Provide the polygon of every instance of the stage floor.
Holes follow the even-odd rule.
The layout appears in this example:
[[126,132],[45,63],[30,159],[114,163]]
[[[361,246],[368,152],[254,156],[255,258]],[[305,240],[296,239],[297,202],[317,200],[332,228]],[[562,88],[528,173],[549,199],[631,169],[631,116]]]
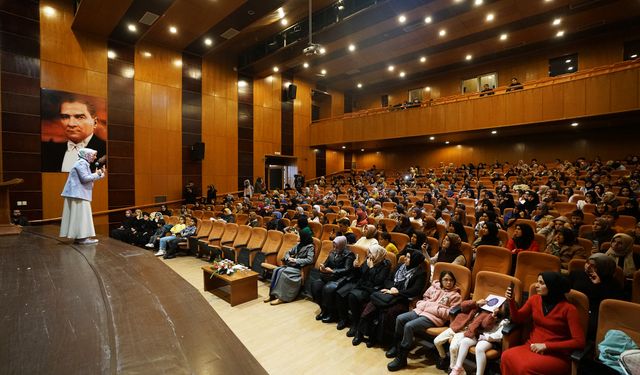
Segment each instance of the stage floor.
[[100,235],[98,245],[77,245],[58,239],[58,226],[25,227],[21,235],[1,237],[0,245],[0,374],[267,374],[264,369],[196,289],[163,263],[156,260],[152,253]]

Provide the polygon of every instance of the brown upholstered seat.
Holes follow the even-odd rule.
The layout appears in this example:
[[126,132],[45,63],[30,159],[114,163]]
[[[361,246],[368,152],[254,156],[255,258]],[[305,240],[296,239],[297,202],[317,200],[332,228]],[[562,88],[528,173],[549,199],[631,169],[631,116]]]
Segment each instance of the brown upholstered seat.
[[247,246],[252,234],[252,228],[247,225],[239,225],[235,239],[231,245],[226,244],[222,246],[223,253],[225,258],[233,260],[235,263],[237,260],[237,255],[241,248]]
[[561,268],[561,259],[554,255],[543,253],[528,251],[523,251],[518,254],[516,262],[515,274],[514,277],[521,281],[522,285],[530,285],[536,281],[540,272],[549,271],[559,272]]
[[393,232],[389,232],[390,236],[391,236],[391,240],[395,245],[399,251],[403,251],[407,244],[410,240],[409,236],[403,233]]
[[[480,245],[476,251],[476,258],[472,272],[472,282],[474,284],[477,274],[481,271],[489,271],[508,275],[511,269],[512,261],[512,255],[511,251],[503,247],[484,245]],[[476,285],[473,284],[472,291]]]
[[338,225],[334,224],[324,224],[323,227],[322,234],[320,238],[322,241],[326,240],[330,240],[330,237],[332,233],[337,233],[339,229]]
[[262,249],[266,241],[267,237],[267,229],[260,227],[255,227],[251,229],[251,235],[249,240],[246,246],[242,247],[237,253],[237,262],[244,265],[248,267],[252,264],[256,252]]
[[199,240],[198,247],[198,254],[204,255],[205,253],[211,256],[210,252],[209,245],[217,244],[220,240],[224,231],[225,223],[218,221],[212,222],[212,226],[208,236],[206,239]]
[[319,239],[322,238],[323,226],[323,225],[317,222],[311,221],[309,221],[308,224],[313,233],[313,237],[315,237]]
[[[433,281],[438,280],[442,271],[449,271],[454,274],[456,281],[456,286],[460,289],[460,293],[462,300],[466,300],[469,296],[471,289],[472,282],[471,281],[471,271],[466,267],[450,263],[442,262],[438,262],[434,265],[433,272]],[[443,327],[433,327],[429,328],[425,331],[428,336],[432,338],[438,335],[448,328],[447,326]]]
[[[283,258],[286,252],[295,246],[299,242],[299,238],[297,234],[293,233],[287,233],[282,236],[282,241],[277,251],[278,252],[273,251],[265,252],[263,247],[263,252],[267,255],[264,261],[261,265],[263,269],[268,270],[273,270],[277,267],[283,265]],[[272,231],[269,231],[269,236],[270,236]]]

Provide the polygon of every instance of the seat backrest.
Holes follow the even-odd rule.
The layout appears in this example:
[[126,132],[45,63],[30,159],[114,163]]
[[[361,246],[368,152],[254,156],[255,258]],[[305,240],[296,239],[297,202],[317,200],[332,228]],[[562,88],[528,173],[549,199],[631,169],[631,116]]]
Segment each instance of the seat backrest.
[[500,229],[498,231],[498,237],[504,247],[507,243],[509,238],[509,235],[506,230]]
[[584,216],[583,223],[588,225],[592,225],[594,222],[596,218],[596,216],[592,213],[584,213]]
[[635,228],[637,221],[635,217],[627,215],[619,215],[618,219],[615,221],[615,225],[624,229],[631,229]]
[[334,224],[335,220],[337,219],[338,215],[337,213],[326,213],[324,216],[328,224]]
[[356,238],[356,241],[361,238],[363,234],[361,229],[357,227],[351,227],[352,231],[354,234]]
[[[620,330],[624,332],[636,343],[640,342],[640,326],[638,323],[638,316],[640,316],[640,304],[620,300],[606,299],[600,304],[598,322],[598,326],[596,336],[596,343],[600,343],[604,338],[606,332],[612,329]],[[599,354],[596,346],[596,352],[598,356]]]
[[467,243],[472,244],[475,240],[475,232],[474,227],[470,226],[464,226],[464,229],[467,235]]
[[439,240],[433,237],[432,237],[427,236],[427,240],[429,247],[429,255],[431,256],[435,256],[439,251],[439,244],[440,246]]
[[640,303],[640,270],[635,272],[633,276],[632,287],[632,297],[631,301],[635,303]]
[[320,237],[322,241],[326,240],[330,240],[330,237],[332,232],[337,233],[339,229],[339,226],[335,224],[325,224],[324,223],[321,237]]
[[584,333],[586,334],[588,330],[589,318],[589,309],[590,309],[588,297],[583,293],[579,291],[572,289],[565,296],[567,299],[567,301],[575,306],[578,312],[579,321]]
[[382,208],[391,210],[395,210],[396,207],[396,203],[394,202],[383,202],[382,204]]
[[541,252],[545,251],[547,244],[546,237],[543,235],[535,232],[534,237],[535,242],[537,242],[539,247],[539,251]]
[[465,258],[465,266],[471,270],[471,266],[473,258],[473,248],[471,244],[462,242],[460,250]]
[[313,237],[315,237],[319,239],[322,237],[323,226],[320,223],[312,221],[309,221],[308,224],[313,233]]
[[269,253],[278,252],[282,243],[284,234],[282,232],[275,230],[269,230],[267,233],[267,237],[261,251],[265,253]]
[[439,239],[443,239],[447,232],[447,229],[445,225],[441,224],[436,224],[437,228],[438,236]]
[[[537,225],[535,221],[534,220],[524,219],[518,218],[520,219],[516,219],[515,223],[510,226],[507,231],[509,238],[513,238],[513,234],[515,230],[515,226],[518,225],[527,225],[531,227],[534,233],[538,232],[537,231]],[[503,244],[506,245],[506,243]]]
[[475,280],[479,271],[489,271],[507,275],[510,272],[512,263],[512,254],[510,250],[503,247],[484,245],[480,245],[476,251],[476,259],[473,267],[472,276],[472,284]]
[[203,215],[203,211],[201,210],[195,210],[191,212],[193,217],[198,219],[202,219]]
[[233,246],[235,247],[240,246],[244,246],[244,245],[248,244],[252,234],[252,229],[250,226],[246,225],[239,225],[238,227],[237,234],[235,238]]
[[530,285],[536,281],[538,276],[541,272],[548,271],[560,272],[561,266],[560,258],[555,255],[537,252],[527,251],[523,251],[518,254],[516,262],[515,277],[525,286]]
[[386,252],[385,256],[388,261],[390,261],[391,267],[391,272],[393,272],[395,273],[396,268],[398,265],[398,263],[397,258],[395,254],[390,252]]
[[249,219],[249,218],[248,214],[238,213],[240,214],[236,214],[236,224],[240,225],[244,225],[248,223]]
[[206,219],[202,220],[201,219],[201,223],[197,230],[196,237],[202,238],[207,237],[208,237],[213,225],[213,221]]
[[209,234],[208,239],[210,240],[217,239],[221,238],[224,232],[225,228],[225,223],[220,221],[217,221],[212,224],[212,228]]
[[403,233],[395,232],[389,232],[392,241],[398,249],[400,251],[402,251],[406,246],[410,239],[409,236]]
[[276,260],[276,265],[280,266],[284,265],[282,259],[287,251],[294,247],[299,242],[299,238],[297,234],[293,233],[284,234],[282,242],[280,246]]
[[576,259],[571,259],[569,263],[567,268],[569,273],[576,271],[583,270],[585,265],[586,261],[585,259],[581,259],[575,258]]
[[562,215],[567,215],[576,210],[578,208],[577,207],[576,203],[564,202],[557,202],[555,205],[555,209]]
[[460,289],[460,293],[463,301],[467,299],[471,291],[471,271],[466,267],[455,264],[443,262],[437,262],[434,266],[433,270],[432,281],[438,280],[442,271],[451,271],[454,275],[456,279],[456,286]]
[[260,227],[255,227],[251,229],[251,236],[247,245],[247,248],[252,249],[261,249],[264,245],[267,238],[267,229]]
[[224,233],[222,234],[221,243],[229,242],[233,242],[238,232],[238,224],[232,223],[226,223],[225,226]]
[[348,245],[349,248],[356,256],[358,266],[361,266],[366,260],[366,258],[369,250],[364,247],[355,245]]
[[385,226],[388,232],[394,231],[393,230],[397,224],[397,221],[393,219],[388,218],[379,219]]
[[315,267],[319,269],[319,265],[325,262],[328,257],[328,256],[333,249],[333,241],[327,240],[323,240],[321,243],[320,251],[318,255],[318,257],[315,263]]
[[513,297],[516,303],[520,303],[522,299],[523,289],[522,283],[519,280],[512,276],[500,273],[488,271],[479,271],[475,277],[475,285],[472,299],[477,300],[485,298],[490,294],[493,294],[499,296],[504,296],[507,289],[513,281],[514,286]]
[[577,240],[579,245],[582,246],[585,251],[586,254],[591,254],[592,252],[593,247],[593,243],[591,240],[584,238],[580,238],[580,236]]

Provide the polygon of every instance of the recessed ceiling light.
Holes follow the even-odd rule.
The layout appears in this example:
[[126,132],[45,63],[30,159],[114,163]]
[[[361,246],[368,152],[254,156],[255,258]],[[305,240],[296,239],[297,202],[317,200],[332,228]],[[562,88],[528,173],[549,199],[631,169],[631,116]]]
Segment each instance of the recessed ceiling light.
[[633,54],[629,57],[632,59],[638,58],[637,57],[638,55],[637,54]]
[[473,56],[471,54],[467,54],[465,57],[466,60],[468,61],[472,60]]
[[43,8],[43,12],[47,17],[51,17],[55,15],[57,12],[53,7],[49,6],[44,6]]
[[340,148],[345,149],[346,149],[346,146],[343,146]]
[[500,35],[499,39],[502,41],[506,40],[508,38],[508,34],[504,33]]
[[177,67],[181,67],[182,65],[183,64],[181,59],[178,59],[174,60],[174,65]]
[[428,92],[432,90],[431,89],[429,86],[427,86],[423,89]]
[[322,69],[321,72],[322,75],[326,75],[327,72],[326,69]]
[[286,18],[282,18],[280,21],[281,25],[286,26],[288,25],[288,20]]
[[561,24],[562,20],[561,18],[557,18],[553,20],[552,24],[553,26],[557,26]]
[[128,30],[132,32],[136,32],[137,30],[137,29],[136,25],[132,24],[128,24],[128,27],[127,25]]
[[388,68],[387,68],[389,72],[390,72],[394,71],[395,67],[393,65],[389,65]]
[[434,136],[430,136],[429,139],[429,140],[433,140],[431,141],[435,140],[435,137]]
[[483,4],[483,0],[475,0],[474,3],[474,5],[478,6]]
[[565,59],[565,63],[568,63],[566,64],[571,63],[572,60],[571,59],[567,59],[566,61]]
[[360,151],[363,152],[366,150],[363,148],[361,148]]
[[572,123],[571,124],[572,127],[576,127],[580,124],[578,122],[574,122]]
[[246,81],[242,80],[238,81],[238,87],[243,88],[248,86],[248,83]]
[[450,142],[449,141],[445,141],[445,144],[449,144]]
[[426,58],[427,57],[423,56],[421,57],[420,57],[419,61],[422,63],[426,62]]
[[303,64],[304,69],[305,68],[309,68],[309,63],[305,62]]
[[432,17],[430,16],[426,16],[428,17],[425,17],[424,21],[426,24],[430,24],[432,21]]
[[486,21],[489,22],[493,21],[495,19],[495,15],[492,13],[488,13],[485,18]]
[[355,51],[356,47],[354,44],[350,44],[348,47],[348,50],[352,52]]
[[446,35],[446,31],[445,29],[441,29],[439,32],[439,36],[442,37],[444,37]]
[[324,54],[326,53],[326,49],[323,47],[321,47],[319,51],[321,53],[319,54]]
[[169,29],[170,33],[175,34],[178,32],[177,28],[174,26],[170,26]]
[[362,86],[362,83],[358,83],[357,86],[357,88],[362,88],[363,84]]
[[556,37],[561,37],[563,36],[565,32],[563,30],[559,30],[556,34]]
[[491,130],[491,134],[495,134],[493,135],[497,134],[497,130],[493,130],[492,132]]
[[208,38],[207,37],[204,41],[205,45],[210,46],[214,43],[213,42],[212,39]]
[[573,70],[575,68],[572,66],[570,66],[566,69],[569,71]]
[[152,56],[152,54],[151,53],[147,51],[143,51],[142,54],[144,57],[148,58]]
[[281,18],[285,17],[285,13],[283,8],[281,7],[277,9],[277,13],[279,18]]
[[122,72],[122,75],[127,78],[133,78],[135,74],[135,72],[133,68],[124,68]]
[[404,78],[405,77],[405,73],[406,72],[402,71],[399,73],[399,77]]
[[115,59],[117,55],[116,54],[114,51],[110,50],[108,50],[107,55],[109,59]]
[[400,15],[398,18],[398,22],[401,23],[405,23],[406,21],[406,17],[404,15]]
[[278,72],[279,70],[280,69],[276,66],[274,66],[272,70],[274,71],[272,72]]

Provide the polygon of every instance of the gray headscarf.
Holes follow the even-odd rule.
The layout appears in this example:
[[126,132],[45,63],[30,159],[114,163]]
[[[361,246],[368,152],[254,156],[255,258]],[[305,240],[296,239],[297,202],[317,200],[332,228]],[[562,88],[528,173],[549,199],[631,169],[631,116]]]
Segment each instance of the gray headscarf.
[[87,157],[88,158],[91,155],[97,155],[97,151],[89,148],[83,148],[78,151],[78,157],[80,158],[88,161]]

